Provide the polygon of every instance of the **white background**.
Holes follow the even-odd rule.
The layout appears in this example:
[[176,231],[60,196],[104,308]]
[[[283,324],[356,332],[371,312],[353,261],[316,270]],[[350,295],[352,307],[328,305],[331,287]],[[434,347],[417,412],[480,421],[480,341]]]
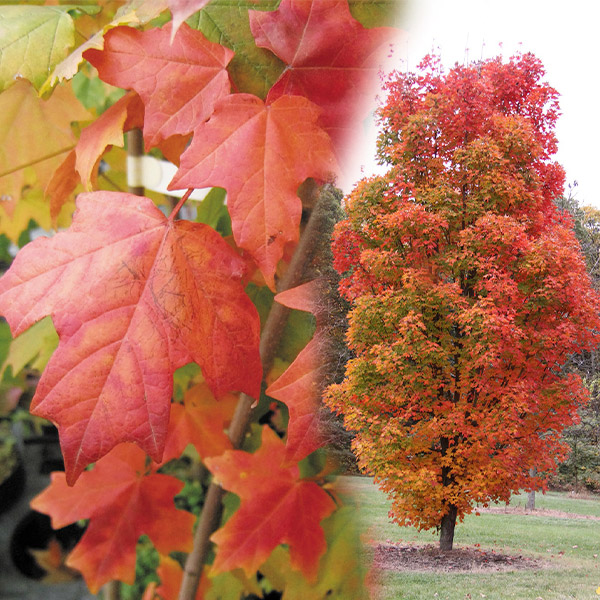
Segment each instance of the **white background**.
[[[533,52],[543,63],[546,70],[546,81],[559,92],[562,115],[557,122],[558,152],[554,158],[566,169],[566,183],[578,182],[574,194],[581,204],[600,207],[600,26],[600,1],[595,0],[471,0],[413,0],[401,25],[404,31],[394,46],[394,60],[386,68],[414,70],[424,55],[433,51],[439,54],[445,66],[502,55],[507,58],[517,52]],[[353,171],[340,182],[345,192],[350,191],[353,182],[378,170],[374,159],[376,130],[372,120],[364,123],[370,134],[371,144],[357,143]]]

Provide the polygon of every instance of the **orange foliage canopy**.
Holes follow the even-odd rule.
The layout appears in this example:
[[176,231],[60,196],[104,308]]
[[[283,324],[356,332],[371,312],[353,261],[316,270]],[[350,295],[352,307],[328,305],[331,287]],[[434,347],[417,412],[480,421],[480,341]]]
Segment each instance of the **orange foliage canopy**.
[[476,504],[508,499],[512,491],[541,487],[544,477],[531,479],[527,471],[533,466],[542,474],[553,468],[564,452],[559,433],[574,420],[576,406],[587,397],[579,379],[560,370],[569,354],[594,347],[599,341],[598,295],[592,290],[570,221],[559,215],[551,201],[562,194],[563,170],[549,159],[556,148],[553,127],[558,114],[557,93],[543,81],[543,67],[537,59],[528,53],[503,64],[500,59],[455,68],[444,75],[434,59],[425,59],[420,74],[394,73],[387,83],[388,99],[380,111],[383,132],[380,138],[380,155],[391,165],[387,175],[361,182],[347,201],[348,218],[337,227],[334,245],[337,269],[345,275],[340,288],[353,305],[348,340],[357,357],[349,363],[344,382],[328,389],[329,406],[344,415],[346,425],[358,432],[354,443],[362,468],[373,474],[393,500],[393,515],[396,522],[426,528],[440,526],[443,516],[452,513],[461,518]]

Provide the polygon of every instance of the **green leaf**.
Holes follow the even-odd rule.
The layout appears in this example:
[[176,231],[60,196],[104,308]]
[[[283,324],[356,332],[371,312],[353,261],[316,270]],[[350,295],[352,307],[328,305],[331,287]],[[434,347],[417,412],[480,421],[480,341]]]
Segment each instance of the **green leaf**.
[[0,364],[3,364],[6,359],[7,358],[12,340],[12,336],[8,324],[4,321],[0,321]]
[[273,302],[274,295],[268,287],[264,286],[257,286],[251,282],[247,287],[246,292],[257,309],[259,314],[262,329],[266,321]]
[[28,365],[32,368],[40,371],[44,369],[52,354],[58,345],[58,337],[50,317],[46,317],[35,324],[21,335],[14,339],[10,346],[7,357],[0,374],[1,379],[7,367],[11,366],[13,376],[16,376],[24,367]]
[[356,513],[353,507],[347,506],[336,511],[321,523],[327,540],[327,553],[321,558],[318,579],[314,584],[310,584],[301,574],[291,568],[288,549],[281,546],[275,549],[267,561],[260,569],[276,590],[284,591],[284,600],[344,600],[349,598],[360,600],[369,598],[363,584],[364,573],[360,553],[361,542],[356,525]]
[[19,78],[25,78],[32,82],[38,90],[59,62],[68,55],[69,50],[74,44],[74,22],[67,9],[74,7],[22,6],[0,6],[0,92],[11,85]]
[[[238,91],[251,93],[263,99],[284,69],[284,63],[268,50],[256,46],[249,24],[248,9],[257,9],[257,4],[251,0],[214,0],[208,6],[187,21],[190,26],[200,30],[209,40],[225,46],[233,50],[236,55],[227,68]],[[274,10],[279,5],[279,0],[261,0],[260,5],[261,10]]]
[[391,27],[399,25],[404,17],[409,4],[409,0],[349,0],[349,5],[352,16],[360,22],[365,27],[369,28],[385,26]]
[[192,383],[196,383],[202,380],[201,371],[200,367],[195,363],[189,363],[181,367],[174,372],[174,383],[173,396],[175,400],[182,402],[186,392]]
[[217,231],[220,220],[227,211],[224,203],[226,195],[226,189],[214,186],[197,207],[197,212],[196,221],[208,225]]
[[205,596],[206,600],[239,600],[242,598],[246,598],[248,593],[252,593],[256,597],[262,597],[262,591],[255,577],[247,578],[241,569],[236,570],[220,574],[211,578],[211,585]]
[[89,76],[82,70],[75,74],[72,81],[73,90],[77,98],[88,110],[94,109],[97,115],[101,114],[125,94],[125,90],[113,87],[103,82],[96,76]]
[[303,311],[293,310],[290,313],[278,347],[277,356],[283,360],[291,363],[312,337],[315,331],[315,318],[311,313]]

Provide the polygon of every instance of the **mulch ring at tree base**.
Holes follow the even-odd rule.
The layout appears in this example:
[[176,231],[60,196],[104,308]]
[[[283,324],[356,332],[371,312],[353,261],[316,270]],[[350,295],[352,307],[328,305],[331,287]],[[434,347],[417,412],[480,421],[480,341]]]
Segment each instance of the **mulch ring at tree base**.
[[549,567],[549,563],[545,561],[520,555],[508,555],[493,551],[470,547],[455,548],[450,551],[441,551],[437,546],[431,545],[381,543],[374,546],[373,563],[376,570],[430,572],[453,572],[500,571],[541,569]]

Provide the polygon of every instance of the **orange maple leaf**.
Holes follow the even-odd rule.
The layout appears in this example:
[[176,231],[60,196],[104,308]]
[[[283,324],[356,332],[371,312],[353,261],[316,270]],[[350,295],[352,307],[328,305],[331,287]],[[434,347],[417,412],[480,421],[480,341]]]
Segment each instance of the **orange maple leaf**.
[[270,428],[263,427],[261,448],[254,455],[241,451],[227,451],[221,456],[206,459],[205,463],[222,486],[241,497],[241,505],[227,523],[210,538],[219,546],[213,569],[217,572],[223,572],[242,567],[248,576],[257,570],[278,544],[289,544],[292,568],[300,570],[311,581],[317,577],[319,560],[327,548],[323,531],[319,523],[335,510],[335,503],[329,495],[314,482],[299,479],[299,470],[297,465],[285,468],[281,466],[284,453],[284,445]]
[[91,519],[84,535],[68,558],[66,564],[82,573],[92,593],[96,593],[103,584],[112,580],[119,580],[132,584],[135,577],[136,545],[140,535],[147,534],[157,549],[164,554],[174,551],[190,551],[192,547],[192,530],[195,518],[192,514],[175,508],[172,498],[183,489],[183,483],[171,476],[146,471],[146,455],[134,445],[123,443],[98,462],[92,470],[84,473],[72,488],[67,483],[64,473],[53,472],[50,486],[32,500],[31,507],[51,516],[53,527],[57,529],[81,519]]
[[[286,464],[298,462],[322,445],[322,438],[319,425],[318,410],[322,389],[322,382],[325,378],[325,368],[321,350],[326,341],[319,328],[319,323],[317,318],[317,331],[311,340],[301,351],[285,372],[267,388],[266,393],[287,405],[289,412],[288,434],[286,444]],[[276,301],[290,308],[309,311],[316,315],[320,313],[317,299],[322,295],[320,281],[316,280],[281,293],[276,296]]]
[[41,378],[31,406],[32,412],[55,422],[59,428],[68,481],[71,485],[86,465],[99,459],[121,441],[136,441],[156,462],[161,460],[169,416],[173,371],[188,362],[197,362],[202,368],[205,380],[217,398],[229,390],[241,390],[257,398],[260,390],[259,325],[258,313],[240,284],[245,263],[210,226],[167,218],[146,198],[120,193],[98,192],[79,196],[72,228],[51,238],[38,239],[24,248],[0,282],[0,308],[16,336],[45,315],[52,315],[61,342]]
[[171,409],[171,413],[163,458],[163,462],[179,457],[188,444],[193,444],[199,455],[203,457],[221,455],[224,451],[233,448],[230,441],[224,430],[231,420],[238,400],[234,394],[228,394],[217,401],[205,383],[200,383],[189,389],[185,394],[183,404],[173,403]]
[[131,92],[121,98],[90,125],[82,131],[76,149],[76,163],[75,167],[81,178],[83,185],[89,190],[91,186],[92,173],[98,160],[109,145],[123,146],[123,132],[143,125],[144,108],[137,93]]
[[[160,580],[160,586],[153,581],[146,589],[141,600],[177,600],[183,577],[183,570],[176,560],[168,556],[161,555],[159,561],[159,565],[156,572]],[[195,600],[204,600],[211,587],[211,580],[203,573],[198,587],[195,594]],[[204,567],[205,572],[208,567]]]
[[229,209],[236,244],[252,254],[269,285],[273,286],[275,269],[287,243],[298,241],[302,206],[297,194],[297,187],[308,177],[324,180],[337,170],[329,137],[317,124],[320,109],[304,98],[285,96],[266,106],[259,98],[249,94],[233,94],[219,101],[210,120],[197,127],[191,145],[182,156],[180,168],[169,189],[196,188],[218,186],[227,188]]

